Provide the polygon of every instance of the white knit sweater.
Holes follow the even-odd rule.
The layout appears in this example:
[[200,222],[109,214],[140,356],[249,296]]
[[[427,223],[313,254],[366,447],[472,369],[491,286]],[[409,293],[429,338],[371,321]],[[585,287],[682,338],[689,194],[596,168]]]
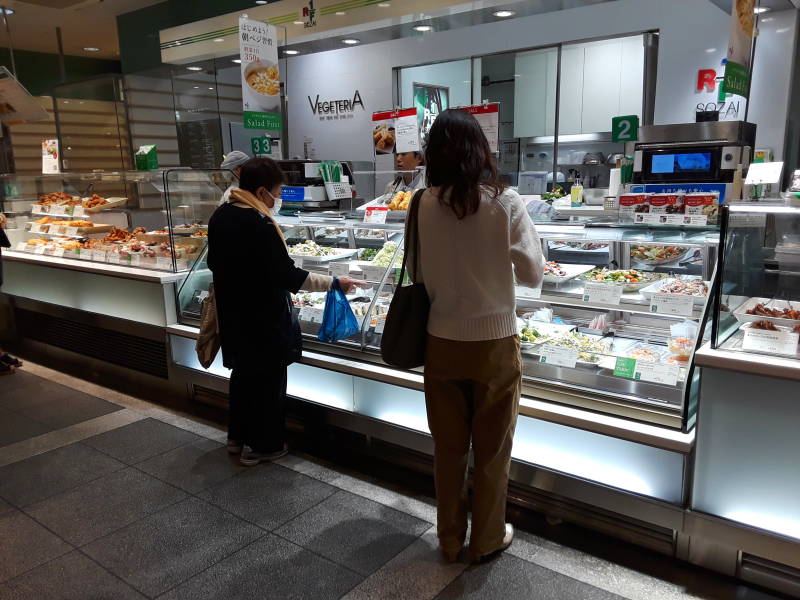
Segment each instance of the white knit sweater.
[[539,288],[543,278],[543,261],[540,242],[534,226],[519,195],[509,189],[494,200],[484,193],[478,212],[459,220],[451,209],[443,206],[435,195],[436,187],[424,192],[421,201],[419,218],[420,236],[420,273],[414,273],[413,252],[407,259],[407,266],[414,282],[424,282],[431,302],[428,333],[434,336],[457,341],[479,341],[505,338],[517,333],[515,310],[515,279],[520,286]]

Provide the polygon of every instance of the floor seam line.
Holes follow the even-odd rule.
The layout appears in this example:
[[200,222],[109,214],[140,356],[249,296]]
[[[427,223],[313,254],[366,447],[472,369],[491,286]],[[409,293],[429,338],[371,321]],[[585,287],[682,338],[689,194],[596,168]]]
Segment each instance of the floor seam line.
[[372,573],[365,575],[349,567],[338,562],[331,558],[325,556],[312,549],[307,547],[292,540],[274,531],[271,534],[304,550],[336,566],[346,570],[363,579],[365,579],[372,575]]
[[139,593],[147,598],[152,599],[153,597],[140,590],[112,571],[100,563],[85,552],[79,547],[74,549],[99,568],[113,577],[135,592]]

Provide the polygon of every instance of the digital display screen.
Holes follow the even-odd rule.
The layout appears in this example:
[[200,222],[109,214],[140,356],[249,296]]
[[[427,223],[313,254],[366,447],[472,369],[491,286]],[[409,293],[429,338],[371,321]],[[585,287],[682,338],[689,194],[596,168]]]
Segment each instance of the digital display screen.
[[711,171],[711,152],[699,152],[697,153],[652,154],[651,170],[651,174],[702,173]]

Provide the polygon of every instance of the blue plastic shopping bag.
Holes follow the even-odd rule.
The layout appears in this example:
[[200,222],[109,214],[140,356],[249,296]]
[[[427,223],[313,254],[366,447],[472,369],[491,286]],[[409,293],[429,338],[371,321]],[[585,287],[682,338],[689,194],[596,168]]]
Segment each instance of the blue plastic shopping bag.
[[317,338],[324,342],[334,342],[342,340],[354,335],[360,331],[360,327],[348,301],[339,284],[339,280],[335,278],[331,289],[327,294],[322,323]]

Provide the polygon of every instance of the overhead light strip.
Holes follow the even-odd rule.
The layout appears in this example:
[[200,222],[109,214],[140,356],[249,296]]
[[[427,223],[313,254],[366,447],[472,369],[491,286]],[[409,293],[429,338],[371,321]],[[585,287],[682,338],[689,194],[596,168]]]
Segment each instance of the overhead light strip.
[[[161,49],[175,47],[191,43],[196,43],[228,35],[238,34],[238,25],[223,29],[169,41],[160,44]],[[275,25],[281,25],[295,21],[299,19],[299,12],[279,16],[272,19],[262,21],[265,23]]]

